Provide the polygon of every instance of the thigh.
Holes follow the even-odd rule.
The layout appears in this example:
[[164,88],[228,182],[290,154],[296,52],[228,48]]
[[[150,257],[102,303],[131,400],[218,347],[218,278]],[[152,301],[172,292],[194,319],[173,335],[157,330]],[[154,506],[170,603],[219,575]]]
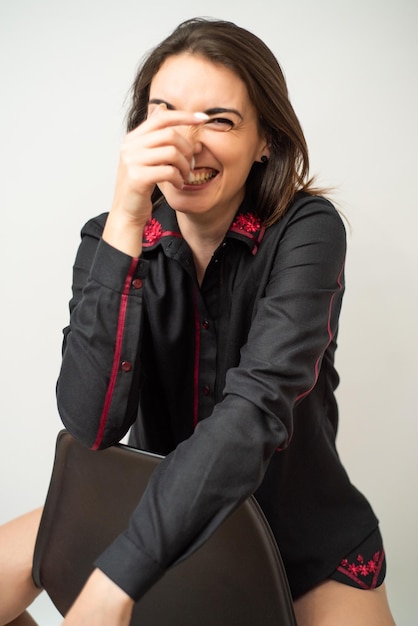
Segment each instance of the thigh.
[[35,542],[42,512],[42,507],[0,526],[0,586],[1,592],[0,615],[0,624],[7,623],[22,613],[27,606],[31,603],[40,592],[33,583],[32,576],[32,565]]
[[358,589],[329,579],[294,602],[294,607],[298,626],[354,626],[396,626],[388,606],[385,584],[375,589],[369,590]]

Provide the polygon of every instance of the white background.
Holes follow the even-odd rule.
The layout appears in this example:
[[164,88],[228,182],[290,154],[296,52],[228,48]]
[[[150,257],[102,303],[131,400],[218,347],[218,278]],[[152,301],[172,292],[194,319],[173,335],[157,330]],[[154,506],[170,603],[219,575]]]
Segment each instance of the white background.
[[[60,362],[61,329],[66,324],[72,265],[81,226],[89,217],[109,209],[129,87],[141,56],[184,19],[202,14],[232,20],[256,33],[272,48],[285,70],[292,100],[307,135],[313,169],[321,183],[335,187],[335,198],[350,222],[347,286],[337,359],[342,381],[338,394],[341,410],[339,450],[353,481],[368,495],[380,519],[388,557],[387,589],[398,626],[417,625],[416,581],[418,511],[417,342],[417,147],[418,5],[415,0],[266,0],[259,2],[212,0],[205,11],[189,0],[162,3],[137,0],[0,0],[0,136],[1,368],[0,522],[41,504],[47,490],[56,433],[61,428],[55,405],[54,388]],[[33,613],[43,626],[61,623],[47,597],[35,602]]]

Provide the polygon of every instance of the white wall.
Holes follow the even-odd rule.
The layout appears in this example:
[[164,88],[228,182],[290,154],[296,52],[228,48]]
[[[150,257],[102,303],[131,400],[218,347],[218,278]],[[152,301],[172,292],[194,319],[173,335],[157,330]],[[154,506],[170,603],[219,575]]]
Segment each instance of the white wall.
[[[347,288],[337,363],[343,380],[338,394],[341,408],[340,451],[354,482],[368,495],[381,520],[389,562],[388,584],[391,602],[398,625],[414,626],[418,621],[415,595],[418,515],[417,496],[418,457],[415,391],[417,384],[417,196],[416,178],[418,49],[416,37],[418,6],[414,0],[303,0],[293,3],[283,0],[256,2],[212,0],[206,14],[232,20],[254,31],[271,46],[285,69],[293,102],[303,124],[311,150],[312,165],[322,183],[336,186],[336,198],[351,223],[347,275]],[[1,128],[0,240],[2,297],[0,330],[2,357],[1,393],[0,522],[41,503],[46,493],[52,461],[55,436],[60,427],[53,391],[60,361],[61,328],[67,323],[67,304],[70,294],[71,268],[82,224],[91,216],[108,209],[111,199],[118,148],[123,131],[124,100],[140,56],[184,19],[198,14],[195,2],[157,3],[128,0],[0,0]],[[46,599],[35,604],[34,613],[44,626],[60,623]]]

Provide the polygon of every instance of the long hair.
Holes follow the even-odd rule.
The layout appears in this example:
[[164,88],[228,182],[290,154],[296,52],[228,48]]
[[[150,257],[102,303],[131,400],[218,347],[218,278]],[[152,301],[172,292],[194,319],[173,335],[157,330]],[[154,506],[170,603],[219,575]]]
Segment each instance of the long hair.
[[[216,64],[224,66],[233,71],[245,83],[250,98],[257,112],[260,128],[269,142],[270,156],[267,164],[254,163],[246,182],[246,194],[252,199],[253,209],[266,225],[271,225],[283,215],[296,192],[301,190],[311,193],[317,193],[309,179],[309,161],[308,150],[302,128],[289,100],[286,82],[279,63],[269,48],[255,35],[231,22],[201,18],[193,18],[182,23],[161,43],[149,53],[139,69],[132,88],[132,102],[127,119],[127,131],[132,130],[146,119],[150,87],[153,78],[167,58],[186,52],[197,54],[206,58]],[[162,195],[157,187],[153,195],[154,202]]]

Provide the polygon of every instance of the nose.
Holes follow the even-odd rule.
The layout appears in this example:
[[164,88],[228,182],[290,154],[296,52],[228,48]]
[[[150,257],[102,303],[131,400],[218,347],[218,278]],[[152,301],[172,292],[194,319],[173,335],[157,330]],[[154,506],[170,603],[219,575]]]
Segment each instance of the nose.
[[186,135],[188,140],[192,144],[193,148],[193,154],[197,154],[201,152],[203,147],[200,137],[201,135],[200,131],[201,129],[201,125],[196,126],[194,125],[187,127]]
[[201,153],[203,149],[203,145],[201,141],[195,141],[193,145],[193,154],[195,155]]

